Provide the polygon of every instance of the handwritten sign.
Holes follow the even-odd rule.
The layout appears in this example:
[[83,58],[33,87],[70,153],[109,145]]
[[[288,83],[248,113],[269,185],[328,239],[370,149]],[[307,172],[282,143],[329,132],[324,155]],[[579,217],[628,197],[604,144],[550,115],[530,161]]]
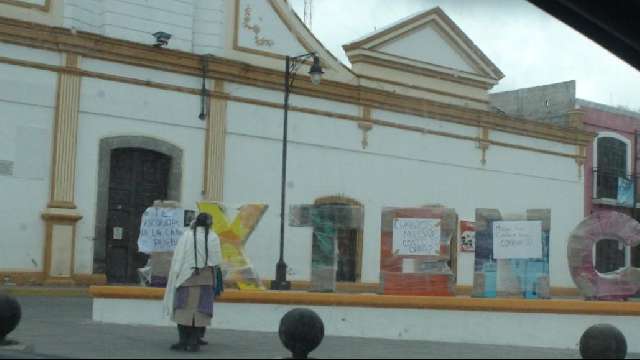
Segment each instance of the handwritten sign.
[[493,253],[495,259],[538,259],[542,258],[542,221],[497,221],[493,223]]
[[180,208],[149,207],[143,214],[141,221],[141,227],[138,242],[139,251],[145,253],[173,251],[184,230],[184,209]]
[[434,255],[439,255],[440,251],[440,240],[441,234],[440,219],[395,218],[393,224],[393,248],[394,254],[401,255],[413,255],[417,256]]

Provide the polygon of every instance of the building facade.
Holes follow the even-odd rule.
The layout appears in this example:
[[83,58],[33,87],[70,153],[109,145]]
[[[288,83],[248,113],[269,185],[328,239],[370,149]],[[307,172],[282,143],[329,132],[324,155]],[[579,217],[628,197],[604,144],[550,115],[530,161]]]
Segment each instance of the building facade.
[[[566,82],[491,94],[491,102],[494,107],[511,115],[569,127],[574,122],[581,122],[584,129],[592,132],[597,135],[586,148],[586,161],[584,167],[584,215],[588,216],[599,211],[614,211],[621,212],[638,219],[638,151],[637,142],[640,129],[640,113],[577,98],[575,81]],[[618,241],[608,240],[598,243],[596,250],[596,267],[601,273],[612,272],[630,263],[639,267],[638,249],[626,249],[619,246]]]
[[[129,281],[142,260],[135,245],[140,213],[156,199],[174,200],[191,209],[198,200],[214,200],[232,204],[263,202],[271,206],[245,249],[256,269],[265,279],[273,279],[278,256],[283,104],[284,55],[318,54],[325,72],[322,83],[316,87],[307,78],[308,64],[303,64],[291,93],[286,204],[345,203],[363,206],[365,215],[362,233],[344,235],[346,243],[357,241],[340,255],[355,264],[339,280],[373,285],[379,281],[381,212],[384,206],[416,207],[438,203],[456,210],[461,219],[473,220],[475,208],[496,208],[508,213],[534,208],[552,208],[550,284],[555,287],[573,287],[566,260],[567,236],[583,216],[587,153],[594,135],[578,125],[570,128],[503,115],[490,110],[488,92],[504,75],[439,7],[411,17],[344,46],[353,67],[347,68],[323,47],[284,0],[128,0],[2,0],[0,6],[0,194],[3,200],[0,206],[0,281],[11,283],[92,283]],[[312,229],[286,227],[285,254],[290,280],[309,281],[311,268]],[[473,254],[461,254],[458,263],[458,284],[470,286],[473,278]],[[157,30],[173,34],[166,48],[153,47]]]

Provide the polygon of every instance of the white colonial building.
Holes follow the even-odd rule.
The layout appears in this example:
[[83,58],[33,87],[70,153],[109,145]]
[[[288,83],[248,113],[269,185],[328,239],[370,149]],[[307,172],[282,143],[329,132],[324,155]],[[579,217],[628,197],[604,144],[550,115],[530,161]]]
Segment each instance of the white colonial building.
[[[321,85],[315,87],[307,78],[308,63],[299,70],[290,101],[287,187],[287,204],[348,203],[364,207],[364,230],[339,240],[350,244],[342,255],[351,262],[350,275],[338,280],[373,285],[379,280],[381,212],[385,206],[417,207],[437,203],[456,210],[461,219],[473,220],[476,208],[496,208],[506,213],[546,207],[552,210],[550,270],[552,287],[573,287],[566,260],[566,238],[581,219],[584,206],[582,167],[592,134],[577,127],[565,128],[508,117],[490,110],[488,92],[504,75],[440,8],[418,14],[344,46],[352,66],[344,66],[320,44],[285,0],[0,0],[0,273],[0,283],[94,283],[129,280],[141,261],[136,253],[135,235],[141,211],[157,198],[179,201],[185,208],[194,208],[197,200],[216,200],[231,204],[263,202],[271,206],[247,245],[248,256],[264,279],[274,279],[279,250],[281,158],[283,123],[284,56],[316,52],[325,72]],[[312,229],[287,227],[285,254],[290,280],[310,280]],[[458,263],[458,285],[471,286],[473,275],[473,254],[461,254]],[[153,47],[157,30],[173,34],[166,48]],[[202,74],[208,91],[202,96]]]

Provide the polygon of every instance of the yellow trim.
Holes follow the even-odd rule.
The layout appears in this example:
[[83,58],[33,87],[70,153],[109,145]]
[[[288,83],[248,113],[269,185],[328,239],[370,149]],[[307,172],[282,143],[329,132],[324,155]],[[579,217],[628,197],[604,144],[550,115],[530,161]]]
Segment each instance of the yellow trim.
[[426,92],[431,93],[437,95],[450,97],[456,99],[461,99],[479,103],[487,106],[490,102],[486,99],[482,99],[461,95],[450,92],[440,90],[421,86],[404,83],[366,75],[360,75],[359,77],[362,79],[371,81],[384,83],[395,86],[403,87]]
[[[569,300],[533,300],[505,298],[489,299],[458,297],[385,296],[370,294],[356,294],[313,293],[292,291],[288,292],[262,291],[247,291],[227,290],[217,301],[228,303],[241,303],[320,306],[369,307],[376,308],[417,309],[524,313],[570,314],[591,315],[626,316],[640,316],[640,302],[624,302]],[[105,286],[92,286],[89,291],[92,298],[131,299],[160,300],[164,297],[164,288],[152,288]]]
[[[332,81],[325,81],[318,87],[301,81],[293,91],[298,94],[358,105],[416,115],[474,126],[484,126],[497,130],[572,144],[587,144],[592,141],[594,134],[587,131],[570,129],[543,123],[511,118],[493,112],[467,108],[378,90],[371,88]],[[119,40],[79,31],[75,36],[69,30],[4,18],[0,18],[0,40],[20,45],[57,51],[61,48],[87,57],[201,77],[201,57],[190,53],[167,49],[158,50],[152,47],[123,40]],[[209,68],[212,69],[210,77],[263,88],[282,90],[282,72],[219,58],[211,58]],[[40,68],[59,68],[40,64]],[[162,56],[158,56],[158,51],[162,51]],[[9,59],[12,63],[19,61]]]
[[[403,62],[393,61],[374,56],[370,54],[363,53],[350,56],[350,60],[352,64],[362,63],[409,73],[432,78],[443,80],[476,88],[486,90],[490,89],[495,83],[485,82],[467,77],[457,77],[452,74],[445,72],[444,70],[452,71],[452,69],[446,68],[438,65],[423,63],[431,67],[430,68],[418,66]],[[393,55],[382,53],[376,53],[379,54],[396,57],[399,59],[414,63],[418,63],[418,61],[413,59],[406,59]],[[438,71],[431,68],[440,68],[444,71]]]
[[14,271],[7,272],[0,272],[0,284],[11,283],[19,286],[30,285],[39,285],[43,283],[45,276],[44,272],[34,272],[22,271],[18,272]]
[[[0,62],[21,66],[31,67],[45,70],[61,72],[72,72],[83,76],[124,83],[198,95],[200,95],[201,89],[165,84],[107,74],[91,72],[83,70],[72,70],[55,66],[9,59],[0,57]],[[384,120],[380,120],[313,109],[304,107],[290,106],[289,110],[294,111],[361,123],[366,123],[425,134],[478,142],[481,138],[428,129],[424,127],[405,125]],[[536,135],[524,130],[520,131],[502,128],[499,122],[493,126],[487,125],[488,128],[524,136],[532,137],[574,145],[581,143],[580,132],[574,133],[575,139],[560,139],[556,137]],[[278,103],[241,97],[213,91],[209,95],[213,98],[224,99],[241,103],[281,109],[283,105]],[[534,152],[580,160],[584,160],[584,156],[547,150],[525,146],[489,140],[488,143],[499,146]],[[430,114],[426,107],[421,111],[403,111],[396,109],[385,108],[385,110],[396,111],[418,116],[429,116],[442,121],[447,121],[436,115]],[[482,123],[481,118],[476,118],[472,123],[452,118],[448,121],[464,125],[478,127]],[[595,135],[584,130],[584,134]]]

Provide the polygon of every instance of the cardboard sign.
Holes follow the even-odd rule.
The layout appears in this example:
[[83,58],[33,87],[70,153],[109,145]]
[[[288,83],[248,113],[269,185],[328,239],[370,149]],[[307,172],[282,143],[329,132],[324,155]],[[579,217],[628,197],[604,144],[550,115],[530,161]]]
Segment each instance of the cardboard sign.
[[184,230],[184,209],[177,208],[149,207],[142,215],[140,234],[138,241],[139,251],[145,253],[173,251]]
[[542,259],[542,221],[495,221],[493,224],[493,254],[495,259]]
[[441,219],[398,218],[393,220],[393,253],[399,255],[409,255],[420,256],[431,255],[436,256],[440,254],[441,227],[440,228]]

